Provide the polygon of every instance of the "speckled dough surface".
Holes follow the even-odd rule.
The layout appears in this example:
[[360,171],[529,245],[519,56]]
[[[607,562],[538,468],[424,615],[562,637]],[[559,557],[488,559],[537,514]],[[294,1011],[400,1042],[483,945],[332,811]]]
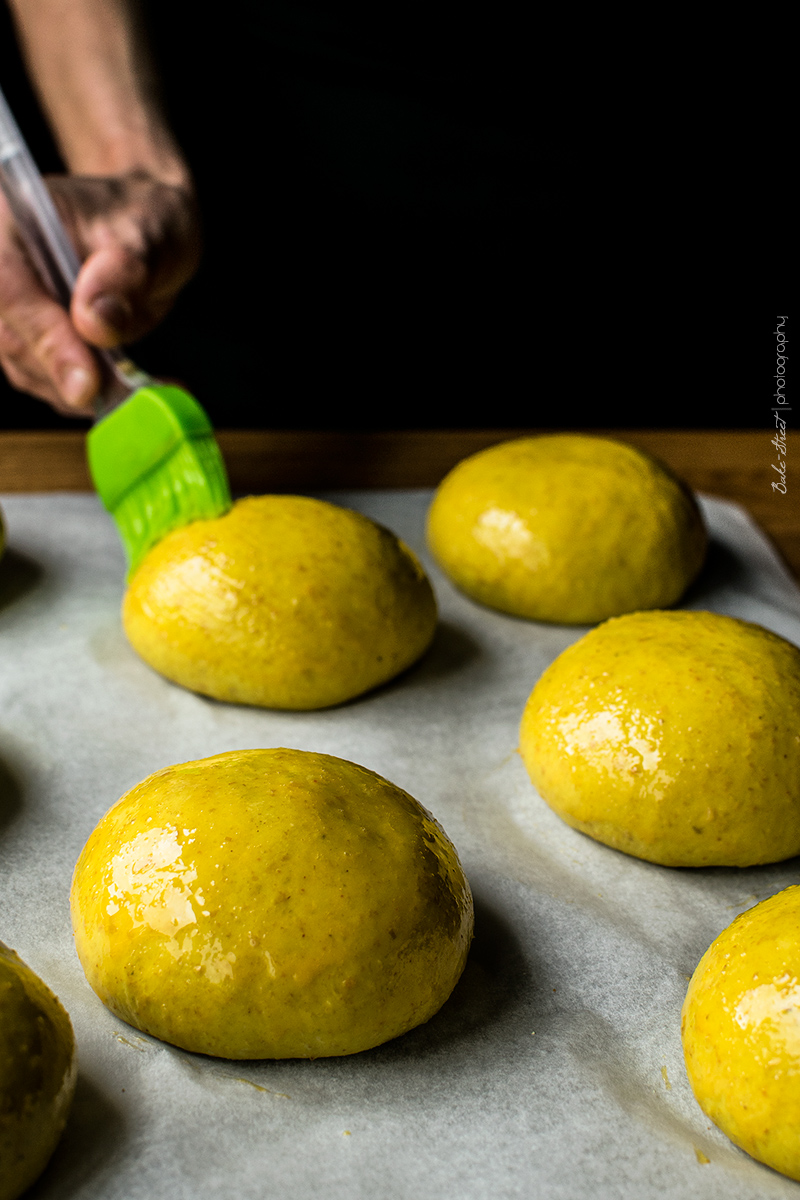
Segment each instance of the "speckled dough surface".
[[292,1058],[350,1054],[380,1044],[428,1020],[445,1002],[462,972],[472,934],[472,898],[455,850],[439,825],[411,796],[365,768],[338,758],[292,749],[235,751],[161,770],[125,795],[97,826],[78,860],[71,894],[77,951],[92,987],[113,1012],[141,1030],[193,1051],[233,1058]]
[[800,1181],[800,929],[800,886],[789,887],[738,917],[712,944],[694,972],[683,1007],[682,1032],[688,1075],[697,1100],[711,1119],[742,1149],[777,1170]]
[[123,623],[130,642],[146,662],[174,682],[217,699],[275,708],[310,709],[335,705],[384,683],[412,664],[429,645],[437,622],[433,591],[416,557],[395,535],[360,514],[322,501],[300,496],[258,496],[239,501],[220,519],[194,522],[169,534],[149,552],[132,578],[123,604]]
[[73,1033],[69,1018],[63,1007],[38,976],[23,963],[17,954],[0,942],[0,1200],[16,1200],[42,1172],[64,1128],[75,1088],[77,1068]]
[[481,603],[519,616],[558,623],[592,623],[635,609],[666,607],[676,602],[699,570],[705,554],[706,534],[697,505],[688,490],[661,464],[633,447],[606,439],[575,435],[553,435],[515,440],[489,448],[463,461],[446,477],[436,493],[428,516],[428,540],[434,556],[459,588]]
[[800,853],[800,649],[761,627],[715,613],[654,611],[612,619],[570,647],[544,672],[526,704],[520,732],[520,749],[531,778],[543,798],[574,828],[627,853],[669,866],[749,865],[777,861]]

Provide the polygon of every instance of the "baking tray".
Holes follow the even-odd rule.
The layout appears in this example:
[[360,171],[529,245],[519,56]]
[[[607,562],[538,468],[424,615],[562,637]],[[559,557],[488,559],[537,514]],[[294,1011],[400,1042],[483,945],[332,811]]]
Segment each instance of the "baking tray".
[[[231,706],[188,693],[155,675],[128,647],[118,621],[125,569],[114,526],[92,495],[52,494],[2,497],[10,544],[0,575],[0,935],[46,980],[71,1013],[79,1047],[80,1075],[73,1113],[51,1164],[29,1195],[36,1200],[203,1200],[208,1197],[350,1200],[511,1197],[719,1197],[727,1200],[800,1195],[799,1187],[742,1154],[703,1116],[687,1086],[679,1037],[679,1016],[688,978],[708,944],[739,912],[798,879],[798,861],[751,869],[672,870],[633,860],[564,826],[534,792],[515,747],[521,708],[542,670],[585,630],[537,624],[483,609],[456,592],[426,556],[423,533],[428,491],[327,493],[392,528],[422,556],[437,591],[442,621],[430,653],[404,676],[364,698],[329,711],[296,714]],[[76,855],[99,818],[126,789],[161,766],[239,748],[281,745],[335,754],[362,763],[408,790],[437,816],[457,846],[476,898],[476,936],[465,973],[451,1000],[430,1023],[376,1050],[340,1059],[242,1063],[195,1056],[141,1035],[110,1014],[88,988],[73,948],[67,896]],[[713,539],[708,563],[685,603],[754,620],[800,644],[800,593],[769,544],[741,509],[724,501],[702,500]]]

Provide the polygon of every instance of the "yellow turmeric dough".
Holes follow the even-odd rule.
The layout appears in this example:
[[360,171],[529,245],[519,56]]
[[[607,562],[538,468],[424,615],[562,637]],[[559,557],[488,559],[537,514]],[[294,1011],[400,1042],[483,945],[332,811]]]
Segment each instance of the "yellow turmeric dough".
[[312,709],[338,704],[382,684],[415,662],[431,642],[436,622],[436,604],[430,584],[414,554],[392,533],[358,513],[307,497],[268,495],[241,500],[222,518],[196,521],[170,533],[150,551],[132,577],[123,606],[123,626],[132,645],[145,661],[172,681],[216,699],[284,709]]
[[444,1003],[462,972],[473,930],[472,897],[453,845],[431,815],[408,794],[367,769],[336,757],[287,749],[233,751],[158,771],[126,794],[101,821],[86,844],[75,869],[71,900],[77,951],[91,987],[115,1014],[143,1031],[191,1051],[231,1058],[280,1058],[346,1055],[376,1046],[428,1020]]
[[800,903],[800,887],[790,887],[742,914],[716,939],[701,960],[691,980],[682,1012],[682,1035],[687,1071],[695,1096],[704,1112],[739,1146],[755,1158],[796,1180],[800,1180]]
[[708,538],[697,506],[689,491],[662,465],[634,447],[600,438],[570,434],[523,438],[494,446],[464,460],[441,482],[428,515],[428,541],[435,558],[457,586],[474,599],[490,607],[522,617],[561,623],[594,623],[632,610],[665,607],[677,602],[702,565]]
[[800,649],[759,626],[715,613],[687,611],[651,611],[613,618],[572,645],[544,672],[528,700],[522,720],[519,748],[537,791],[568,824],[602,842],[640,858],[670,866],[744,866],[781,860],[800,853]]
[[49,1160],[66,1122],[76,1083],[76,1064],[74,1038],[69,1017],[57,999],[34,972],[14,952],[0,942],[0,1200],[16,1200],[37,1178]]

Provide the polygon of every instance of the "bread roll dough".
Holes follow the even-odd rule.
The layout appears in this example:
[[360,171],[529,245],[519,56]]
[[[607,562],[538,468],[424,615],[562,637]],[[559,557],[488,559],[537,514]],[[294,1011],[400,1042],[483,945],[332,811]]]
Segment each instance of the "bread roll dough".
[[149,552],[133,576],[123,606],[123,625],[133,647],[155,670],[187,688],[222,700],[287,709],[311,709],[338,704],[385,682],[412,664],[430,644],[436,624],[436,605],[430,584],[414,554],[392,533],[358,513],[300,496],[260,496],[241,500],[222,518],[196,521],[169,534]]
[[76,1083],[76,1063],[73,1033],[68,1015],[57,999],[33,971],[25,965],[16,953],[0,942],[0,1200],[14,1200],[32,1184],[47,1164],[65,1125]]
[[72,888],[72,911],[77,950],[91,986],[113,1012],[137,1028],[189,1050],[231,1058],[279,1058],[347,1055],[377,1045],[428,1020],[446,1000],[463,970],[474,922],[471,894],[453,846],[435,820],[407,793],[365,768],[332,756],[285,749],[234,751],[161,770],[128,792],[99,823],[78,860]]
[[776,1170],[800,1181],[800,902],[800,887],[790,887],[739,916],[713,943],[694,972],[683,1007],[682,1034],[687,1071],[694,1093],[704,1112],[741,1148]]
[[562,623],[593,623],[632,610],[670,606],[678,600],[703,564],[707,538],[700,514],[692,495],[665,467],[634,447],[601,438],[572,435],[555,435],[519,439],[494,446],[465,459],[444,479],[435,496],[428,518],[428,540],[434,556],[455,584],[474,599],[493,608],[524,617]]
[[519,747],[532,780],[541,795],[567,823],[600,841],[638,857],[669,866],[750,865],[781,860],[800,853],[800,649],[759,626],[715,613],[652,611],[611,619],[568,648],[543,674],[525,705]]

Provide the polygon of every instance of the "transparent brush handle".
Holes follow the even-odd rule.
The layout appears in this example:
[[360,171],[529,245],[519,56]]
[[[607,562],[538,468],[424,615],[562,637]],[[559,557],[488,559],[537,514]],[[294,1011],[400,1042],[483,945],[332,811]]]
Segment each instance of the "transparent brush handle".
[[[67,310],[81,265],[49,193],[4,97],[0,89],[0,183],[26,249],[43,284],[51,296]],[[104,415],[151,379],[132,363],[123,348],[100,350],[95,348],[104,376],[102,391],[94,403],[97,417]]]

